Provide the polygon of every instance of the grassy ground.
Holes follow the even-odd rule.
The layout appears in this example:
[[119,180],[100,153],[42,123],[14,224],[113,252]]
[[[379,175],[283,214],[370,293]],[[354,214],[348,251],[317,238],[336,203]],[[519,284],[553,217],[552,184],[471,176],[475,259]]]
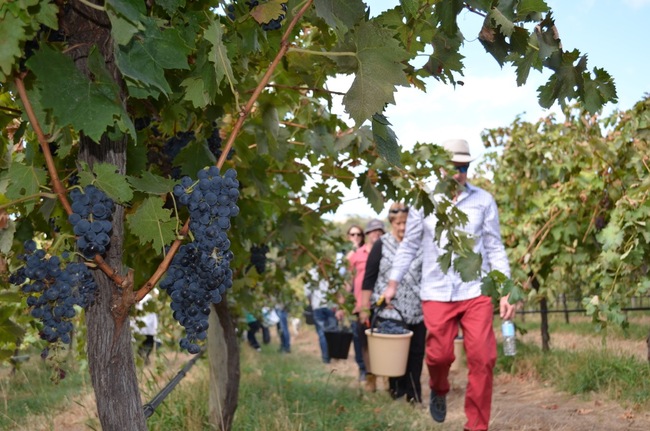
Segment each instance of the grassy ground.
[[[307,351],[296,350],[288,355],[278,353],[273,342],[258,353],[242,343],[240,394],[233,429],[237,431],[308,431],[333,430],[352,431],[375,430],[431,430],[435,428],[425,406],[415,408],[405,403],[392,401],[386,392],[366,393],[353,376],[354,364],[352,358],[342,362],[350,367],[346,373],[320,363],[315,344]],[[630,332],[611,331],[608,335],[608,349],[585,347],[584,340],[594,334],[590,324],[574,318],[568,326],[557,319],[552,322],[551,335],[556,347],[564,337],[573,340],[562,348],[554,347],[544,354],[536,342],[519,343],[517,358],[498,357],[497,372],[528,382],[540,382],[586,399],[595,395],[619,402],[631,411],[642,412],[650,409],[650,366],[643,360],[621,353],[622,349],[611,349],[615,342],[624,342],[636,348],[645,346],[644,334],[648,327],[648,319],[643,320]],[[79,404],[81,395],[92,391],[87,374],[68,367],[67,377],[55,385],[50,380],[51,372],[36,354],[12,377],[6,368],[0,368],[0,429],[63,430],[53,425],[55,416]],[[148,421],[149,430],[210,431],[207,412],[207,386],[209,381],[205,359],[201,359]],[[169,379],[156,380],[154,364],[141,373],[144,401],[150,400]],[[186,358],[178,357],[172,365],[161,355],[157,361],[165,361],[164,367],[174,373],[184,365]],[[538,331],[539,323],[529,318],[520,323],[531,332]],[[85,406],[70,415],[91,415],[92,407]],[[39,422],[39,427],[20,428],[18,424]],[[446,430],[463,424],[445,423]]]
[[[55,415],[59,410],[60,406],[71,403],[72,398],[80,392],[92,390],[88,374],[80,371],[72,364],[65,365],[66,374],[64,379],[59,379],[59,374],[53,371],[47,362],[41,359],[38,352],[32,352],[28,360],[22,364],[12,376],[10,367],[1,367],[0,372],[0,429],[5,430],[10,429],[23,422],[25,418],[34,415],[40,415],[47,411]],[[44,421],[48,420],[44,416]]]
[[[239,397],[240,403],[236,412],[233,430],[277,431],[320,430],[353,430],[357,431],[392,430],[430,430],[431,420],[422,408],[414,408],[404,402],[394,402],[386,392],[366,393],[359,384],[348,376],[338,374],[320,362],[319,358],[298,353],[282,354],[276,352],[273,346],[264,346],[261,353],[242,345],[241,383]],[[160,430],[181,429],[189,431],[210,430],[200,413],[190,421],[182,416],[192,408],[204,409],[199,400],[206,400],[208,375],[205,374],[183,389],[184,385],[172,394],[162,410],[149,419],[150,430]],[[205,367],[196,372],[206,373]]]

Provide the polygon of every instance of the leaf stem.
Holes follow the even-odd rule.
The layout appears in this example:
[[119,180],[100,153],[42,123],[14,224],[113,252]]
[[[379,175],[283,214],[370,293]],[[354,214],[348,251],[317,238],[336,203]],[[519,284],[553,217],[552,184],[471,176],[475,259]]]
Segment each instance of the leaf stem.
[[288,51],[291,52],[296,52],[314,55],[317,55],[329,57],[337,57],[350,56],[355,57],[357,54],[354,52],[340,51],[342,52],[329,52],[309,50],[301,48],[294,47],[290,47]]
[[6,204],[0,205],[0,209],[4,209],[13,206],[18,203],[25,202],[34,199],[41,198],[45,198],[56,199],[58,195],[51,193],[46,193],[40,192],[42,193],[38,193],[20,198],[12,201]]
[[104,6],[102,6],[92,3],[87,0],[77,0],[81,3],[93,9],[104,12],[106,10]]

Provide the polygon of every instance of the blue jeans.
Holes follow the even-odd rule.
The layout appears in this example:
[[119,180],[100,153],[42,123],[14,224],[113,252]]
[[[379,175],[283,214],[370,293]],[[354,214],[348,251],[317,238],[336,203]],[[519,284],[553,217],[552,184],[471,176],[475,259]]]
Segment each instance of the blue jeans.
[[363,357],[363,349],[361,337],[360,333],[363,329],[363,325],[360,324],[356,318],[356,315],[350,320],[351,327],[353,334],[353,343],[355,354],[355,360],[357,364],[359,369],[360,377],[365,378],[366,373],[366,369]]
[[321,352],[322,360],[325,364],[330,362],[330,357],[328,351],[327,341],[325,335],[325,331],[337,327],[337,321],[334,313],[332,309],[326,307],[322,307],[313,310],[313,315],[316,331],[318,335]]
[[280,339],[280,351],[288,353],[291,351],[290,346],[290,335],[288,325],[288,314],[285,310],[280,308],[276,308],[276,312],[279,318],[279,322],[277,325],[278,332]]

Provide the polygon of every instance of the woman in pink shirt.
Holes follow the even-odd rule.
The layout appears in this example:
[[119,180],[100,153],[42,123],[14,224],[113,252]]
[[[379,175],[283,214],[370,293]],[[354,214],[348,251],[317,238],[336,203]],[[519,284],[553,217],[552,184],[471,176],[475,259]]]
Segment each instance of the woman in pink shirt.
[[355,300],[355,304],[353,313],[357,318],[351,319],[351,323],[353,334],[353,341],[355,352],[355,359],[359,367],[360,377],[360,381],[366,381],[366,389],[370,391],[376,391],[376,381],[375,376],[367,372],[366,364],[368,363],[367,340],[364,331],[369,322],[360,322],[358,317],[362,307],[362,285],[365,273],[366,263],[371,249],[376,240],[384,234],[384,224],[381,220],[373,219],[367,225],[364,231],[365,235],[365,243],[354,252],[348,255],[348,267],[352,276],[352,286],[347,288],[354,294]]

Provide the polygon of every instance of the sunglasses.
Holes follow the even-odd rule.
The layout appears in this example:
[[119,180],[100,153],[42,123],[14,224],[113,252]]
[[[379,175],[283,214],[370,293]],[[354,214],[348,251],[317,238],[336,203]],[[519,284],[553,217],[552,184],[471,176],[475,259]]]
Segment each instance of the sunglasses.
[[362,233],[358,232],[352,232],[347,235],[351,236],[362,236]]
[[397,209],[392,209],[388,211],[392,214],[397,214],[401,212],[406,213],[410,212],[408,208],[399,208]]
[[469,165],[461,165],[459,166],[455,166],[456,170],[460,173],[467,173],[468,171]]

